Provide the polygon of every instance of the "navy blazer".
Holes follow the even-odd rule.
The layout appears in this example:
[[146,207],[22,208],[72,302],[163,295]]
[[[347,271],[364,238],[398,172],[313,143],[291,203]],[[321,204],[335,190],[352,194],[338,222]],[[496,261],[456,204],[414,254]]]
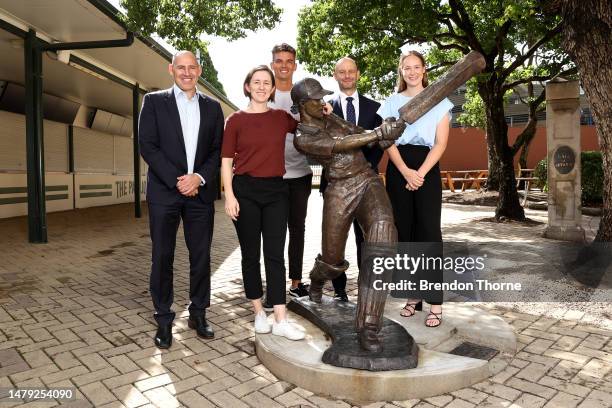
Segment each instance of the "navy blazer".
[[[379,103],[359,94],[359,115],[357,125],[367,130],[371,130],[381,125],[383,119],[376,113],[381,105]],[[363,146],[362,150],[366,159],[370,162],[371,166],[376,170],[384,152],[377,146],[370,148]],[[333,113],[345,119],[342,109],[340,95],[332,101]]]
[[[359,101],[359,115],[357,125],[367,130],[371,130],[381,125],[382,119],[377,113],[377,111],[381,105],[377,102],[366,97],[358,93]],[[371,148],[364,146],[361,148],[364,155],[374,170],[378,173],[377,168],[384,152],[377,146]],[[331,101],[334,113],[344,119],[340,96],[339,95]],[[328,184],[324,174],[322,174],[319,191],[322,193]]]
[[[176,187],[178,177],[186,174],[188,169],[185,146],[178,108],[172,87],[170,89],[149,93],[144,96],[139,119],[139,141],[140,153],[148,165],[147,201],[156,203],[171,204],[182,196]],[[223,112],[220,103],[201,93],[199,97],[200,125],[193,171],[201,175],[205,181],[205,185],[199,188],[199,198],[204,202],[212,202],[217,196],[221,144],[224,124]]]

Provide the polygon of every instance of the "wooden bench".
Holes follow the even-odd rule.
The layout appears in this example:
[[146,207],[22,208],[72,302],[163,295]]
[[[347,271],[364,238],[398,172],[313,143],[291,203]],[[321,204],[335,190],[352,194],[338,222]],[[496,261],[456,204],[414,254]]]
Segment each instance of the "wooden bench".
[[[441,175],[442,187],[448,189],[452,192],[456,192],[455,183],[461,183],[461,192],[464,192],[467,188],[479,190],[484,182],[487,180],[488,170],[450,170],[446,171],[441,171]],[[533,176],[534,172],[534,169],[521,169],[520,167],[515,171],[516,186],[518,190],[522,181],[524,184],[524,195],[522,205],[526,204],[529,192],[534,184],[538,183],[539,179]]]
[[455,183],[461,183],[461,190],[462,192],[469,188],[479,190],[481,187],[481,183],[487,180],[488,172],[487,170],[467,170],[463,171],[441,171],[441,179],[443,188],[448,188],[451,192],[455,192]]

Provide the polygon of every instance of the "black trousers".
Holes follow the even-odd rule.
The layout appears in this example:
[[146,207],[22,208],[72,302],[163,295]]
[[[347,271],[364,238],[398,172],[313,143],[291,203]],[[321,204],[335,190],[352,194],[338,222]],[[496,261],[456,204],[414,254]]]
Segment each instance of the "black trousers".
[[260,261],[262,236],[266,281],[267,300],[274,305],[286,303],[286,284],[284,258],[284,248],[286,235],[288,208],[288,190],[287,183],[280,177],[263,178],[244,175],[234,175],[232,183],[233,189],[240,207],[238,220],[234,222],[240,245],[242,256],[242,273],[246,297],[251,300],[258,299],[263,296]]
[[288,248],[289,270],[289,279],[302,280],[302,275],[305,233],[305,221],[307,214],[307,206],[312,187],[312,173],[302,177],[285,179],[288,186],[289,194],[288,222],[289,240]]
[[150,291],[155,311],[154,317],[159,325],[167,325],[173,321],[175,314],[171,309],[173,301],[173,265],[176,242],[176,236],[181,219],[183,220],[184,235],[189,254],[190,268],[190,300],[189,311],[191,316],[200,316],[205,315],[205,310],[210,304],[210,252],[214,221],[214,203],[203,203],[199,197],[187,197],[182,196],[173,204],[148,203],[150,227],[150,234],[152,242],[152,265],[150,279]]
[[[393,209],[395,222],[398,234],[398,241],[408,243],[412,242],[441,243],[430,247],[427,256],[442,256],[441,212],[442,202],[442,189],[439,165],[437,163],[426,175],[423,185],[415,191],[411,191],[406,188],[407,182],[393,163],[389,161],[386,173],[386,187]],[[408,144],[397,146],[403,160],[409,168],[416,170],[421,166],[430,150],[427,146],[412,145]],[[442,282],[443,270],[427,270],[426,279],[431,282]],[[426,297],[426,301],[431,304],[442,304],[442,291],[438,292],[429,292]],[[421,254],[411,254],[417,256]]]
[[[361,247],[364,241],[364,237],[362,229],[357,220],[353,220],[353,230],[354,232],[357,251],[357,262],[358,268],[361,268]],[[346,272],[343,272],[342,274],[332,280],[333,285],[335,293],[342,293],[346,292],[346,287],[347,279]]]

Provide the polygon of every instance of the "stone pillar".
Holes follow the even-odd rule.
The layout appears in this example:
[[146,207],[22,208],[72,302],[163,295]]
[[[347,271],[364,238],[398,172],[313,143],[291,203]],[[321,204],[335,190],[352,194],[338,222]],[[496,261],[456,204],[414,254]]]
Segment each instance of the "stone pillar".
[[581,198],[581,165],[579,85],[578,81],[555,80],[550,82],[546,86],[546,95],[547,105],[546,109],[548,176],[548,225],[544,233],[545,237],[554,239],[570,241],[585,241],[585,233],[582,227]]

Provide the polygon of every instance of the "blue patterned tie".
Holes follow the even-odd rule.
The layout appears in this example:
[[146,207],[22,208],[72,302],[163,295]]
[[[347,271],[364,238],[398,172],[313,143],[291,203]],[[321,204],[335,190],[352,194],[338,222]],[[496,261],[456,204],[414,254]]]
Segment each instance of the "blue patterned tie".
[[356,114],[354,106],[352,101],[355,98],[351,97],[347,97],[346,100],[347,104],[346,109],[346,120],[352,124],[356,124]]

